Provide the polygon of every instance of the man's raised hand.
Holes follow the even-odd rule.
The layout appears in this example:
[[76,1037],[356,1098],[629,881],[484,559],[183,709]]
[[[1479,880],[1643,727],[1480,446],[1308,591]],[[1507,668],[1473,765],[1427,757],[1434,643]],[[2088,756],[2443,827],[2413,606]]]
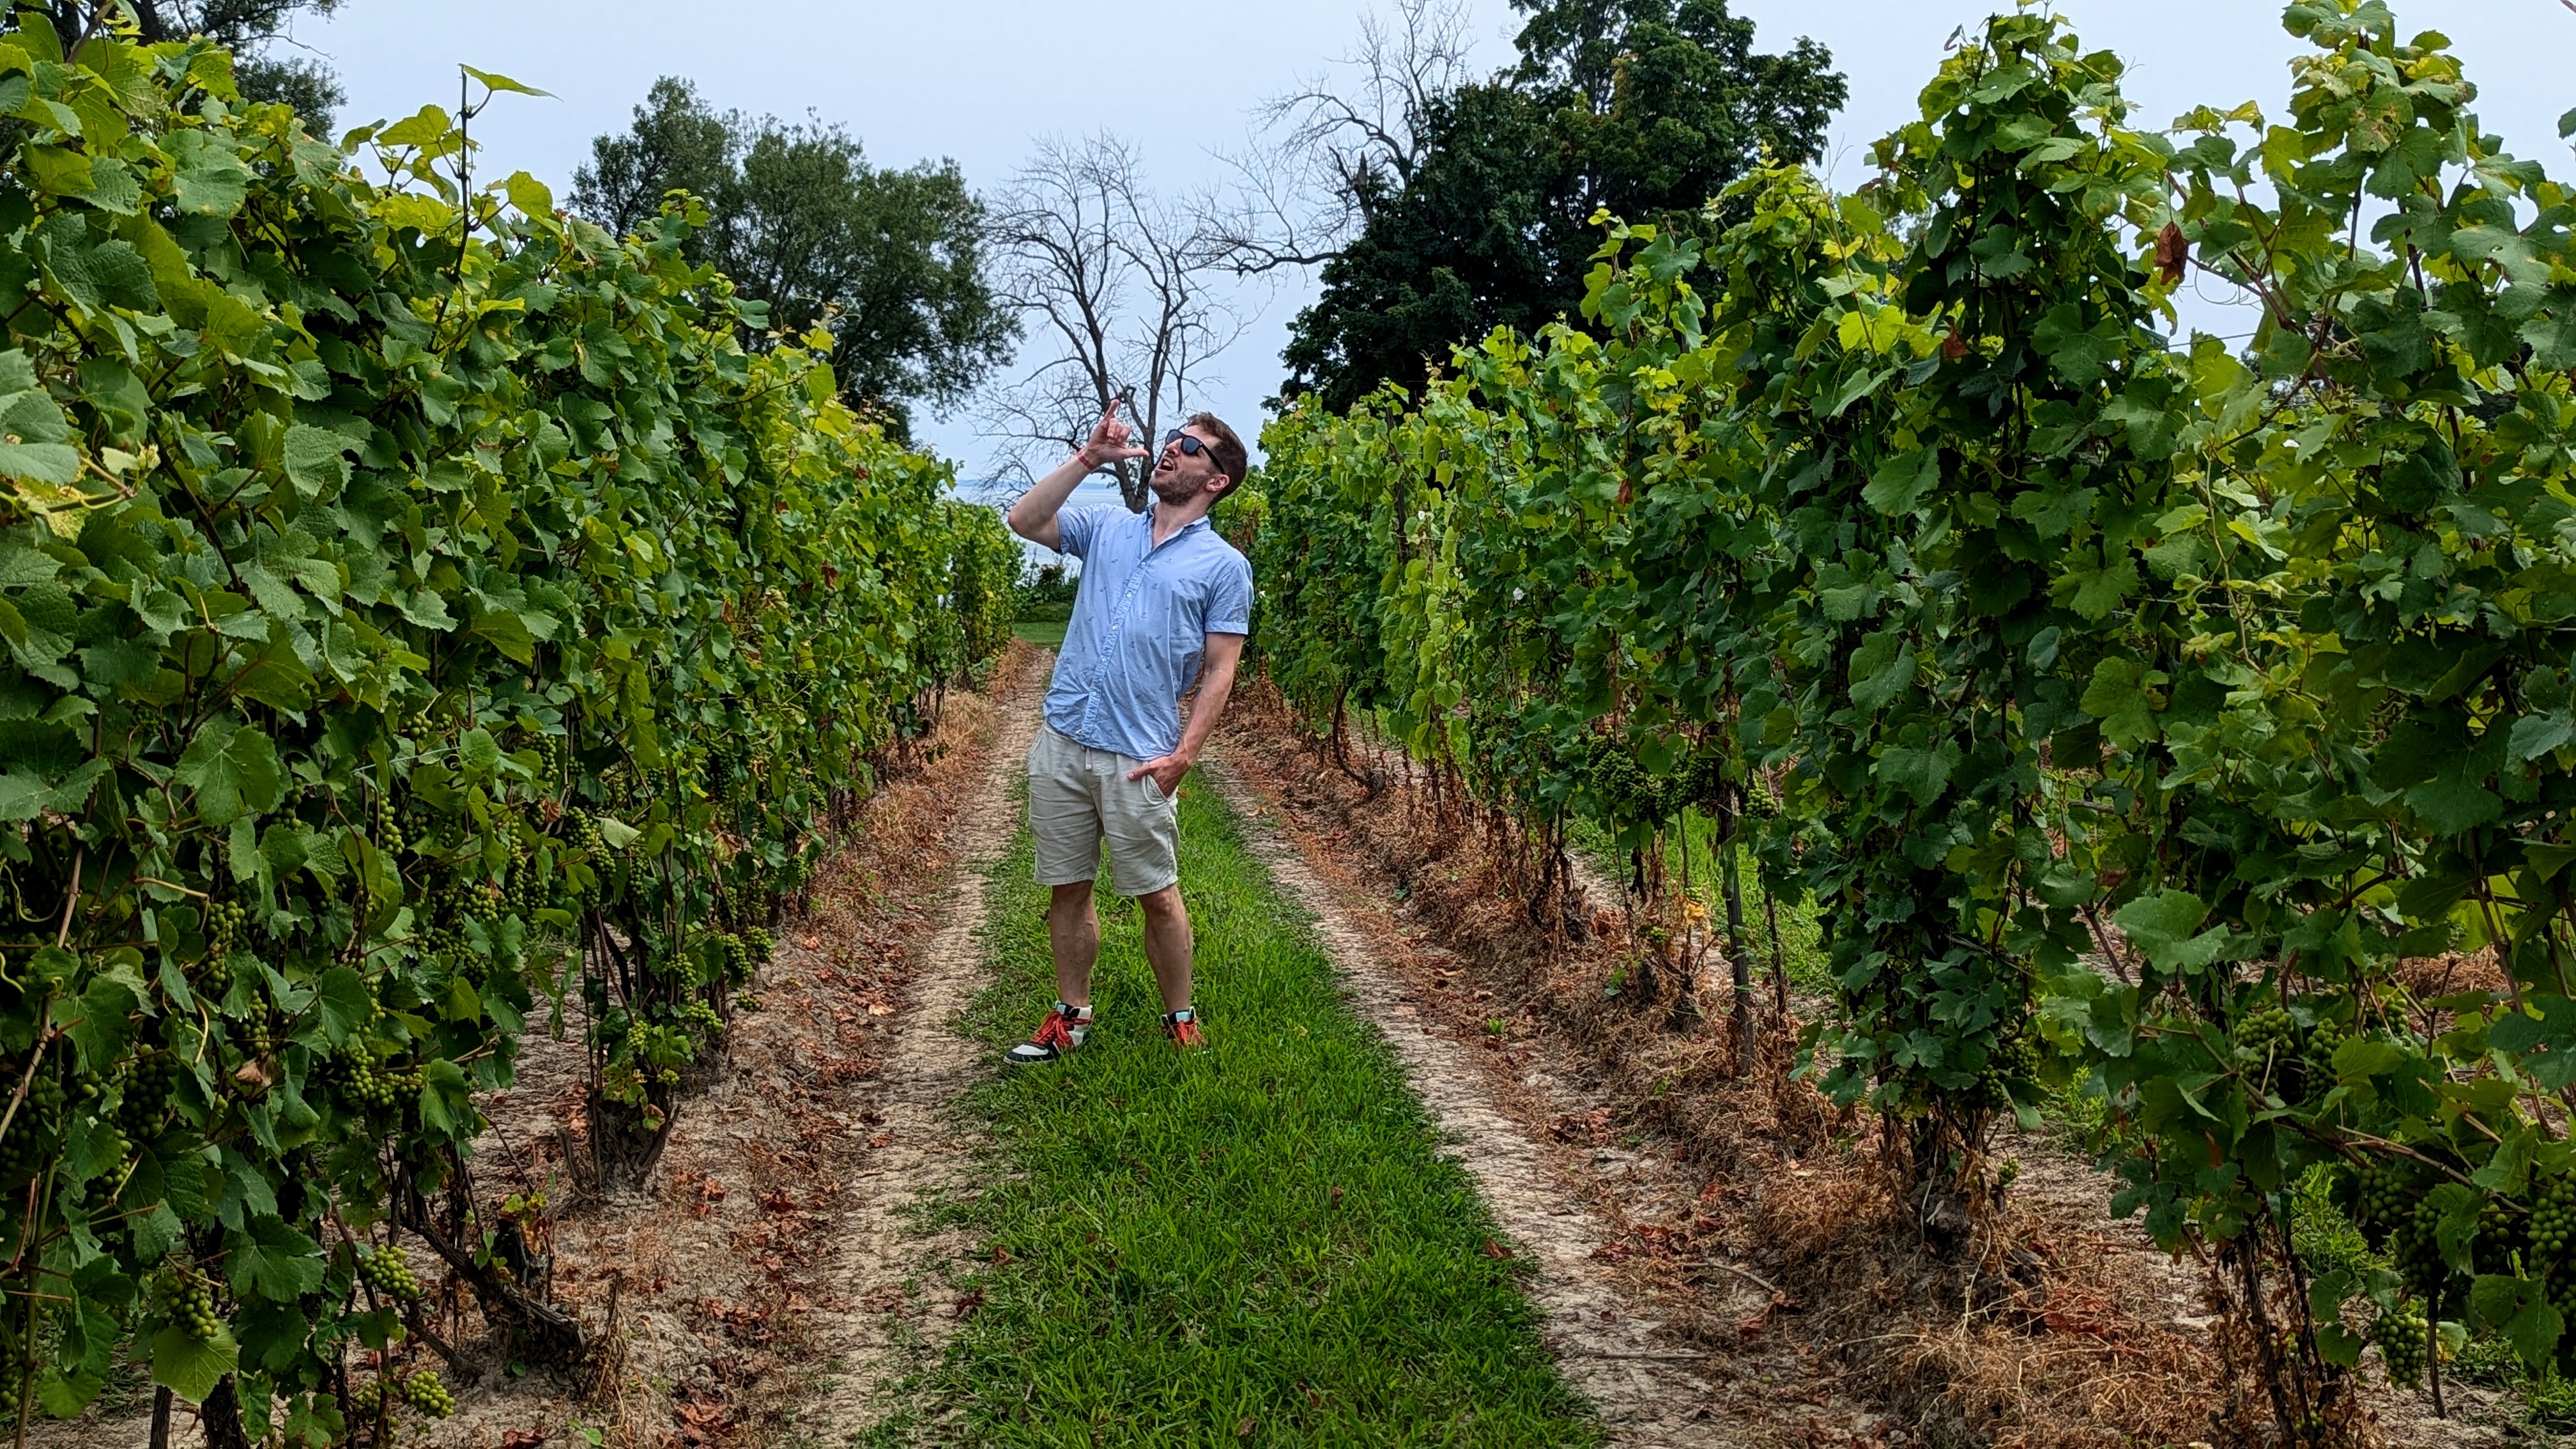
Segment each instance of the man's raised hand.
[[1113,398],[1079,454],[1087,468],[1097,469],[1121,462],[1149,457],[1149,450],[1130,446],[1131,434],[1128,424],[1118,417],[1119,401]]

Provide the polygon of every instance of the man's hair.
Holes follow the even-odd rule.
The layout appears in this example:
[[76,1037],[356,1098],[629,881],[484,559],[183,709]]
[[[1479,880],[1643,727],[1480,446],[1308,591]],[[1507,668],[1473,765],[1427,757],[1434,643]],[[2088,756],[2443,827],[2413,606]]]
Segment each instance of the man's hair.
[[1211,435],[1215,440],[1209,448],[1216,466],[1229,480],[1227,486],[1217,497],[1221,500],[1240,490],[1248,469],[1248,454],[1236,431],[1212,413],[1200,412],[1191,416],[1184,425]]

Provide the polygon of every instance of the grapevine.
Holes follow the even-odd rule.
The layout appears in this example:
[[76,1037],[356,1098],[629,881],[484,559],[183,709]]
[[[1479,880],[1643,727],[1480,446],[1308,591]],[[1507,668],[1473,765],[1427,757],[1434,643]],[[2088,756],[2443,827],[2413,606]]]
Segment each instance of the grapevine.
[[[559,213],[535,178],[463,166],[472,146],[454,115],[434,109],[338,148],[308,135],[291,107],[241,100],[226,55],[198,40],[147,44],[120,10],[25,12],[0,38],[0,80],[32,98],[1,154],[0,266],[29,293],[0,349],[13,471],[0,480],[0,681],[15,702],[1,767],[23,785],[8,844],[22,927],[0,975],[1,1080],[29,1083],[0,1139],[0,1188],[25,1207],[0,1224],[0,1289],[39,1320],[0,1350],[0,1394],[31,1373],[44,1411],[77,1414],[127,1353],[184,1400],[202,1403],[236,1367],[287,1423],[311,1422],[359,1338],[352,1296],[418,1293],[398,1249],[335,1270],[326,1242],[403,1216],[406,1192],[452,1180],[484,1129],[475,1101],[513,1082],[521,1027],[605,931],[629,954],[641,1038],[594,1012],[595,1044],[664,1120],[723,1021],[690,1014],[757,964],[752,933],[710,958],[693,923],[763,917],[812,873],[830,843],[822,831],[920,697],[981,667],[1007,640],[1016,545],[993,510],[944,497],[952,473],[839,402],[820,334],[782,337],[753,356],[730,283],[679,259],[704,208],[682,199],[627,238]],[[741,807],[717,832],[673,766],[721,750]],[[453,1407],[436,1375],[406,1375],[400,1398],[425,1414]],[[148,1340],[97,1342],[149,1301],[169,1310]]]
[[[1841,1101],[1880,1108],[1909,1203],[1988,1203],[1985,1152],[2033,1035],[2098,1098],[2119,1202],[2169,1248],[2222,1247],[2267,1282],[2297,1284],[2277,1187],[2330,1163],[2363,1234],[2394,1257],[2419,1315],[2508,1341],[2538,1369],[2557,1354],[2533,1301],[2571,1302],[2569,1144],[2555,1114],[2511,1105],[2576,1058],[2566,963],[2576,956],[2576,675],[2576,546],[2559,524],[2576,477],[2576,293],[2570,237],[2526,222],[2576,195],[2470,122],[2471,88],[2440,35],[2401,32],[2383,7],[2325,0],[2287,10],[2303,56],[2285,112],[2200,108],[2169,132],[2137,128],[2116,64],[2044,12],[2000,16],[1961,40],[1852,196],[1791,165],[1750,175],[1680,231],[1607,219],[1585,316],[1526,336],[1500,331],[1339,416],[1296,406],[1264,432],[1270,523],[1255,540],[1259,657],[1318,734],[1364,724],[1536,841],[1576,814],[1635,849],[1704,788],[1687,740],[1739,742],[1745,779],[1777,779],[1776,812],[1742,817],[1766,887],[1813,901],[1838,994],[1803,1061]],[[2366,1289],[2349,1273],[2285,1295],[2300,1332],[2261,1338],[2251,1371],[2297,1382],[2257,1400],[2326,1406],[2274,1429],[2286,1441],[2348,1423],[2344,1349],[2311,1333]],[[2424,1003],[2405,985],[2411,960],[2492,946],[2511,986]],[[2252,337],[2172,336],[2176,293],[2196,285],[2263,298]],[[2399,1378],[2421,1377],[2421,1353],[2392,1314],[2382,1346]],[[2409,218],[2364,237],[2348,220],[2392,201]],[[2237,1283],[2231,1301],[2250,1321],[2273,1289]]]

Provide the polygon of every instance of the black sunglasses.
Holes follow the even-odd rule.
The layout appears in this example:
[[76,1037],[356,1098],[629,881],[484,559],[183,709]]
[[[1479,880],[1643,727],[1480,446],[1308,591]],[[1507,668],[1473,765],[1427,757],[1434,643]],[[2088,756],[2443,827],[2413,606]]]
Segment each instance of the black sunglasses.
[[1212,447],[1196,437],[1178,429],[1166,431],[1162,439],[1162,446],[1168,448],[1177,441],[1184,455],[1194,457],[1204,454],[1212,455]]

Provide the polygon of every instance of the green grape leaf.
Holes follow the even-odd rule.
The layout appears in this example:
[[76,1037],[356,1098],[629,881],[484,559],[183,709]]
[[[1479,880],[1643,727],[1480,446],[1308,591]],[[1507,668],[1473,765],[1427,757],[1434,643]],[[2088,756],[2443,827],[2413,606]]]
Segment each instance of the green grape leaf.
[[367,1021],[374,1007],[374,999],[359,974],[347,966],[334,966],[323,974],[318,993],[322,1023],[326,1039],[335,1047],[340,1046]]
[[337,493],[351,479],[350,461],[344,456],[351,446],[348,440],[334,430],[298,423],[288,428],[284,443],[283,470],[290,481],[302,495],[309,499]]
[[550,216],[554,208],[554,198],[549,188],[541,181],[523,170],[512,173],[502,184],[502,189],[512,205],[518,208],[523,214],[533,218]]
[[2523,1278],[2483,1273],[2473,1278],[2469,1299],[2471,1315],[2479,1325],[2501,1332],[2527,1364],[2538,1367],[2551,1364],[2564,1328],[2563,1316],[2549,1300],[2546,1283]]
[[1880,464],[1862,495],[1863,501],[1882,514],[1896,515],[1911,512],[1940,482],[1938,448],[1924,448],[1892,457]]
[[311,1238],[272,1213],[249,1219],[248,1242],[235,1245],[229,1257],[229,1281],[236,1296],[288,1301],[319,1288],[324,1270],[319,1248]]
[[177,763],[172,777],[195,790],[199,817],[206,825],[219,827],[273,809],[282,797],[283,778],[275,750],[267,736],[255,727],[242,726],[221,715],[203,725]]
[[515,93],[544,98],[554,98],[552,93],[531,87],[505,76],[481,70],[471,66],[460,66],[460,70],[493,91]]
[[162,144],[172,160],[173,202],[181,212],[212,217],[228,217],[240,210],[247,198],[251,174],[232,148],[210,130],[189,130],[172,133]]
[[154,1384],[169,1388],[176,1397],[201,1405],[223,1378],[236,1370],[239,1360],[239,1348],[227,1327],[220,1328],[212,1341],[200,1342],[180,1326],[172,1325],[157,1330],[152,1341],[152,1375]]

